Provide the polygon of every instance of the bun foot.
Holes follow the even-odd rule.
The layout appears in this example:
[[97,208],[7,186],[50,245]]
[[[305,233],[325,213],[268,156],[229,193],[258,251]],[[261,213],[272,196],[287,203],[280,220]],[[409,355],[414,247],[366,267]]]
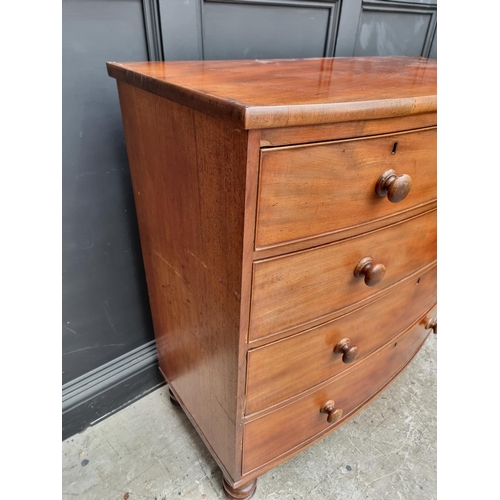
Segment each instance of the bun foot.
[[245,485],[238,488],[234,488],[226,482],[225,478],[223,478],[223,485],[226,497],[231,500],[246,500],[251,498],[254,494],[256,490],[257,483],[257,479],[255,479]]
[[180,404],[173,393],[169,387],[169,392],[170,400],[173,405],[177,407],[180,407]]

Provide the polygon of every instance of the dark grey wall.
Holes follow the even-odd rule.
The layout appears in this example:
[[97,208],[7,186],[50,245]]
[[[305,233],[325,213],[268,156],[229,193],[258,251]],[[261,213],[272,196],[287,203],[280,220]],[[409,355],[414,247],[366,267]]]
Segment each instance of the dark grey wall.
[[158,0],[161,20],[162,50],[166,60],[280,58],[344,56],[397,55],[436,57],[436,0],[200,0],[188,2],[184,0]]
[[164,57],[168,60],[197,59],[244,59],[325,57],[334,55],[336,37],[341,0],[200,0],[189,2],[182,0],[159,0]]
[[67,0],[63,0],[63,418],[63,436],[67,437],[163,383],[158,373],[155,347],[115,80],[106,75],[105,61],[273,58],[369,55],[418,55],[436,57],[436,0]]
[[343,2],[338,34],[336,56],[384,56],[397,55],[431,57],[436,58],[436,20],[437,0],[349,0]]
[[[62,295],[63,299],[62,350],[63,384],[67,384],[153,340],[153,334],[128,165],[115,80],[107,77],[105,61],[148,60],[141,0],[63,0],[63,117],[62,227],[63,251]],[[135,394],[123,395],[131,399]]]

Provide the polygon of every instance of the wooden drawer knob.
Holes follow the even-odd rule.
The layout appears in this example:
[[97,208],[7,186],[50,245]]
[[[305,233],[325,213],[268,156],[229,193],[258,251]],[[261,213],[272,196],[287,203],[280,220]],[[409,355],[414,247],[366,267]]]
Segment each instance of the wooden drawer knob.
[[342,361],[347,364],[352,362],[359,358],[359,348],[356,346],[351,346],[350,342],[351,342],[349,338],[344,338],[337,343],[334,348],[334,353],[337,354],[343,353]]
[[426,330],[432,329],[433,333],[436,334],[437,334],[437,319],[433,318],[431,318],[426,322],[425,327]]
[[387,196],[388,200],[393,203],[397,203],[403,200],[408,194],[412,185],[412,179],[408,174],[397,175],[395,170],[391,169],[384,172],[379,178],[376,185],[375,191],[378,196],[383,197]]
[[339,408],[335,408],[335,402],[332,400],[328,400],[322,407],[320,411],[322,413],[327,413],[327,423],[332,424],[338,422],[341,418],[343,414],[343,410]]
[[385,274],[385,266],[381,264],[374,265],[372,257],[366,257],[361,260],[357,265],[354,270],[354,275],[356,278],[360,278],[364,276],[364,281],[367,286],[372,286],[376,285],[381,282]]

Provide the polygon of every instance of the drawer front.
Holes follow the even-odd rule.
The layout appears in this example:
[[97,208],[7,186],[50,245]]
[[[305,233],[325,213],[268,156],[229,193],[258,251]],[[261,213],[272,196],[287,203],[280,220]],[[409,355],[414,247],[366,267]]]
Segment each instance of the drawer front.
[[[329,384],[290,404],[281,407],[274,411],[254,420],[249,421],[244,425],[243,458],[243,473],[247,473],[301,446],[305,446],[308,441],[346,421],[353,412],[380,390],[403,369],[419,349],[428,334],[424,327],[428,317],[434,315],[433,310],[403,335],[356,366]],[[335,407],[343,410],[342,418],[334,424],[327,423],[327,415],[319,411],[330,400],[335,401]]]
[[[261,410],[285,400],[355,365],[408,327],[437,301],[437,285],[436,266],[429,270],[373,302],[333,321],[289,338],[249,351],[247,369],[246,415]],[[334,348],[342,339],[350,339],[344,352],[334,353]],[[351,362],[356,353],[356,348],[359,357]]]
[[[424,214],[367,234],[332,244],[286,256],[261,261],[254,264],[250,327],[249,334],[250,340],[256,339],[304,325],[319,318],[328,319],[342,309],[371,296],[435,261],[436,257],[436,210]],[[379,264],[385,266],[385,276],[376,286],[367,286],[362,278],[354,277],[354,270],[361,261],[370,256],[376,269]]]
[[[351,140],[315,145],[266,150],[262,151],[256,235],[256,248],[263,248],[339,231],[390,216],[436,199],[436,128],[357,140]],[[376,195],[376,184],[381,174],[392,169],[399,176],[405,174],[411,177],[411,187],[407,196],[399,202],[390,202],[387,196]]]

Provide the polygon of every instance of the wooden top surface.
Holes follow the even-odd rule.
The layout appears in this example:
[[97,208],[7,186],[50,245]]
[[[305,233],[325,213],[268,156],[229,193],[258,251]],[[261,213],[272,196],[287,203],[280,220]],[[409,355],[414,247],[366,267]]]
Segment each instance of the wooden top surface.
[[392,117],[437,111],[436,86],[437,65],[434,59],[399,57],[327,58],[307,59],[219,61],[155,62],[107,63],[108,73],[111,77],[208,114],[232,119],[248,129],[282,127]]

